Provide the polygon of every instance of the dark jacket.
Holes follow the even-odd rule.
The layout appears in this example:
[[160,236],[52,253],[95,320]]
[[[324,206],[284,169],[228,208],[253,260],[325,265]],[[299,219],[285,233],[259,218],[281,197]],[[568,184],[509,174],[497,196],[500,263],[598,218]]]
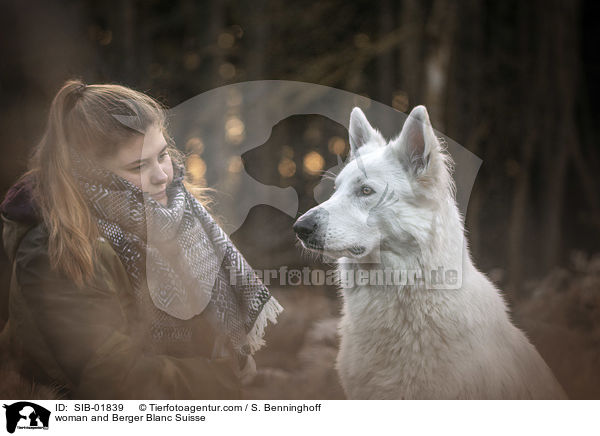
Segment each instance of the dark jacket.
[[4,248],[13,264],[13,271],[9,294],[9,320],[5,334],[9,336],[11,354],[18,362],[22,373],[39,383],[61,385],[64,396],[75,399],[215,399],[240,398],[240,386],[228,360],[210,360],[214,334],[208,322],[200,315],[188,321],[193,331],[192,341],[163,353],[154,352],[144,340],[144,327],[138,319],[131,285],[125,269],[111,245],[105,240],[100,240],[93,280],[83,288],[79,288],[72,282],[51,268],[48,255],[48,234],[43,224],[19,217],[20,221],[9,219],[10,209],[4,204],[2,209],[4,222],[3,237]]

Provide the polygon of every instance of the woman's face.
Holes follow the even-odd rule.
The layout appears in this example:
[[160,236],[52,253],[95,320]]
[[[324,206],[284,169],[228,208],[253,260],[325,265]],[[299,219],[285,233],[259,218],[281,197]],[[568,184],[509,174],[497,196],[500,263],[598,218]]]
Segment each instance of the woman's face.
[[120,146],[116,154],[108,158],[104,158],[101,162],[104,167],[151,195],[156,201],[166,207],[167,201],[166,188],[173,179],[173,170],[171,160],[167,150],[167,144],[159,126],[155,125],[147,130],[145,135],[140,135]]

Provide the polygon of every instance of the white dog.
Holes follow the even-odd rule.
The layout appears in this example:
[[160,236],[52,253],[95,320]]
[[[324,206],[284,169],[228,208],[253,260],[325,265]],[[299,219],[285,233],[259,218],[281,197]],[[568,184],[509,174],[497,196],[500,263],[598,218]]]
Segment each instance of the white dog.
[[434,134],[426,109],[420,105],[410,113],[399,136],[388,143],[369,123],[360,108],[353,109],[349,126],[351,157],[336,179],[336,190],[330,199],[301,216],[293,227],[304,247],[338,260],[338,270],[342,279],[343,315],[339,328],[341,339],[337,368],[347,397],[354,399],[553,399],[566,398],[565,393],[542,358],[523,333],[511,323],[505,303],[499,291],[472,263],[464,235],[463,222],[455,201],[450,158]]

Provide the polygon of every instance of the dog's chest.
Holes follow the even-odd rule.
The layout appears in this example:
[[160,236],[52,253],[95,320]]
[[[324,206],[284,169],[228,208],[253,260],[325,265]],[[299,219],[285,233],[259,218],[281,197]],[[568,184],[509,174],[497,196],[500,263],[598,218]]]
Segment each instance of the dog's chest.
[[[348,391],[355,391],[352,396],[358,398],[369,398],[371,393],[379,398],[408,398],[420,395],[415,390],[426,386],[439,377],[448,377],[455,360],[453,356],[458,350],[453,331],[452,320],[446,320],[439,310],[445,310],[444,304],[432,298],[422,298],[415,300],[407,300],[395,290],[381,290],[365,287],[344,291],[344,311],[340,326],[341,341],[338,359],[338,366],[342,383]],[[452,351],[448,347],[449,341],[454,341],[455,347]],[[389,388],[394,390],[386,393]]]

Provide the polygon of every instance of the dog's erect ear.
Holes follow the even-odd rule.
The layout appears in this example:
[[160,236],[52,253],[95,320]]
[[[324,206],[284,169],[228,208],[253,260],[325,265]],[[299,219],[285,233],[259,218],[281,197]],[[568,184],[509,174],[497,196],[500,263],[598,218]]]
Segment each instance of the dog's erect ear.
[[380,135],[370,124],[363,112],[359,107],[355,107],[352,111],[350,118],[349,129],[349,139],[351,151],[351,156],[355,156],[358,149],[374,138]]
[[410,171],[417,176],[423,173],[427,170],[432,152],[436,151],[439,144],[432,128],[426,108],[423,106],[416,106],[410,113],[405,122],[399,137],[392,142],[391,146],[394,151]]

